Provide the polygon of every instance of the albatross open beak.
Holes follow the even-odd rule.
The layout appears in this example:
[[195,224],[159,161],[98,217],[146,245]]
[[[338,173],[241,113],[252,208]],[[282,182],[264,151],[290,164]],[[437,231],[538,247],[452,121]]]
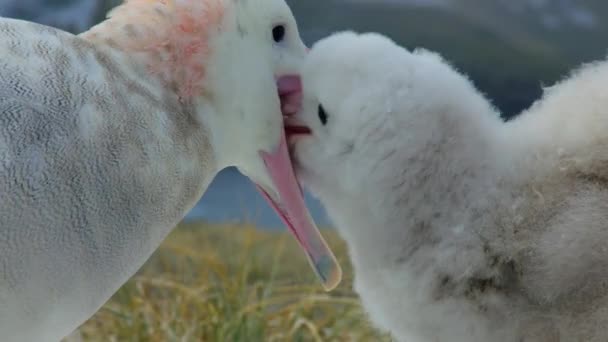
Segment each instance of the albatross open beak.
[[[334,289],[340,282],[342,275],[341,269],[334,255],[323,238],[306,208],[302,191],[296,179],[287,146],[285,133],[282,129],[279,143],[272,152],[259,151],[265,170],[259,170],[267,174],[260,177],[254,177],[258,188],[289,229],[305,252],[311,265],[327,291]],[[281,99],[283,115],[290,115],[299,109],[301,97],[301,84],[298,76],[285,76],[277,80],[277,85]]]

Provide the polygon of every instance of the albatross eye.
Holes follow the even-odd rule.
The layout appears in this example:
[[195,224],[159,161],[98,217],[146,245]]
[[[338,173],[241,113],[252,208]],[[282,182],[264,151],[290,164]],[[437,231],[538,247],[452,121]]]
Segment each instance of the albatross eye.
[[283,25],[275,25],[272,30],[273,40],[277,43],[279,43],[284,40],[285,34],[285,26]]
[[327,124],[328,116],[324,109],[322,105],[319,105],[318,110],[318,116],[322,124],[325,125]]

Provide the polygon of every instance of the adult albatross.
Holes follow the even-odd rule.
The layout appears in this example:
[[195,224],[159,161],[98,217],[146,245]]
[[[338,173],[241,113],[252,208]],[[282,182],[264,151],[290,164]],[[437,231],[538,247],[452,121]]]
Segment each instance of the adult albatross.
[[128,278],[136,272],[176,224],[193,207],[219,170],[234,165],[256,183],[299,240],[326,288],[333,288],[341,277],[339,267],[308,214],[292,170],[284,138],[281,111],[297,110],[299,65],[307,53],[290,10],[283,0],[129,0],[111,12],[107,20],[78,36],[30,22],[8,19],[0,19],[0,335],[3,341],[58,341],[95,313]]

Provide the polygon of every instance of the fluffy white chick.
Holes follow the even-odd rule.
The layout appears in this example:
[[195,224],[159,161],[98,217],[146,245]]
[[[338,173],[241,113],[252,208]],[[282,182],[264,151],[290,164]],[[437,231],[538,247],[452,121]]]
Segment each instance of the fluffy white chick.
[[462,76],[436,54],[422,50],[410,52],[378,34],[340,33],[321,40],[313,47],[303,71],[304,99],[302,111],[285,122],[298,179],[320,199],[348,245],[355,272],[355,289],[376,326],[391,333],[398,341],[604,341],[608,333],[608,160],[608,91],[605,86],[608,76],[608,63],[586,66],[560,84],[550,88],[539,102],[513,122],[504,123],[489,102]]

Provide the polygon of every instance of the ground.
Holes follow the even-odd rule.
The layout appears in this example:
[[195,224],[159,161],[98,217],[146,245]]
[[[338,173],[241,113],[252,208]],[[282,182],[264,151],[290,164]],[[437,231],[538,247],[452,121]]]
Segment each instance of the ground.
[[247,226],[224,226],[200,224],[182,224],[171,234],[148,262],[98,313],[82,326],[76,339],[84,341],[306,341],[389,341],[386,337],[378,334],[370,326],[351,287],[352,273],[344,244],[331,229],[322,231],[335,252],[344,270],[344,280],[337,289],[329,293],[324,292],[295,241],[288,233],[263,231]]

